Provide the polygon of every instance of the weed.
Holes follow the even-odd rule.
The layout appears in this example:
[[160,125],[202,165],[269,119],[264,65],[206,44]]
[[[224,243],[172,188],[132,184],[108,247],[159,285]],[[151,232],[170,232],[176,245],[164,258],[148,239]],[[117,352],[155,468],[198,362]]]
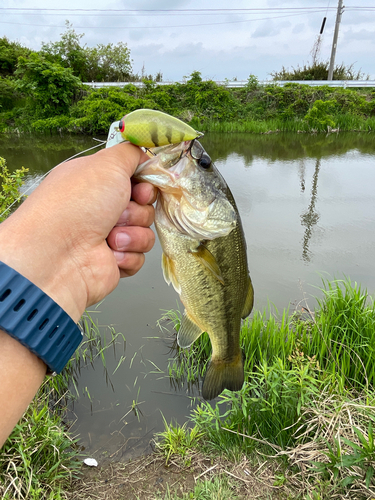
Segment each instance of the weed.
[[211,481],[198,481],[192,492],[184,494],[182,497],[171,493],[168,486],[167,491],[164,497],[159,496],[159,500],[220,500],[234,499],[240,498],[234,493],[234,489],[227,477],[224,474],[219,476],[215,476]]
[[161,453],[165,456],[167,464],[172,455],[177,454],[184,458],[193,447],[197,446],[198,443],[203,434],[203,433],[199,431],[197,427],[188,428],[186,423],[182,426],[169,424],[164,419],[165,431],[156,434],[157,443],[157,447]]

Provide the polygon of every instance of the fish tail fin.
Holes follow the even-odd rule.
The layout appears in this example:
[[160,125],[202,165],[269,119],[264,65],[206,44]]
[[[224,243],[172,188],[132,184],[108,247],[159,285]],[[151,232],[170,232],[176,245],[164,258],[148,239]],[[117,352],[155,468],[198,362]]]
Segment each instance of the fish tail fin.
[[202,397],[206,400],[211,400],[218,396],[224,389],[228,389],[232,391],[237,391],[241,389],[244,381],[244,371],[242,353],[238,357],[235,361],[227,362],[223,361],[211,360],[208,366],[203,383],[202,392]]

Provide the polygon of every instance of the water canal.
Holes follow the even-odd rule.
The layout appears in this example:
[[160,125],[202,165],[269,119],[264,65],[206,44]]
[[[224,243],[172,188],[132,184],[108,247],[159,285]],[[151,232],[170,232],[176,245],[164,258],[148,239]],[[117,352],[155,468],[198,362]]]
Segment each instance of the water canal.
[[[358,282],[373,295],[375,291],[375,137],[373,133],[307,134],[288,134],[262,135],[238,134],[207,134],[202,142],[226,180],[234,195],[242,218],[248,246],[249,267],[255,290],[255,309],[296,307],[305,294],[308,298],[319,294],[320,278],[342,278],[346,276]],[[115,354],[108,350],[106,357],[109,384],[100,361],[93,366],[82,367],[78,382],[78,389],[81,395],[72,408],[71,417],[76,421],[72,429],[79,434],[89,456],[114,460],[128,458],[149,450],[149,441],[154,433],[163,429],[163,415],[168,422],[173,419],[184,423],[199,391],[171,385],[167,370],[168,360],[172,355],[165,340],[166,334],[156,325],[163,311],[180,307],[175,291],[164,283],[160,266],[161,250],[158,242],[147,256],[145,267],[134,277],[123,280],[115,291],[96,308],[92,308],[92,314],[103,328],[103,335],[108,335],[106,325],[111,325],[126,337],[126,345],[118,345]],[[91,138],[73,137],[29,138],[0,138],[0,155],[6,158],[10,171],[23,165],[29,169],[26,185],[31,185],[53,166],[68,157],[95,144]],[[126,359],[113,375],[122,354]],[[139,412],[131,410],[135,402]],[[309,306],[314,308],[314,301],[311,297]]]

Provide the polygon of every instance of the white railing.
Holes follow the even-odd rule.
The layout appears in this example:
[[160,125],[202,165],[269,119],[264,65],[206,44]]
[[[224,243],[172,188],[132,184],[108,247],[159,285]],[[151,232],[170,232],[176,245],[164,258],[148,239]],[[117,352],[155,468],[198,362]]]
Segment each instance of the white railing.
[[[296,81],[277,81],[266,80],[257,82],[262,86],[271,85],[283,86],[288,83],[294,83],[307,85],[315,87],[325,85],[331,87],[354,88],[371,87],[375,87],[375,80],[333,80],[329,81],[325,80],[315,80],[310,81],[306,80]],[[142,82],[87,82],[83,84],[93,88],[116,87],[123,87],[130,84],[142,88],[145,84]],[[242,88],[246,86],[248,82],[246,81],[225,81],[215,81],[216,84],[230,88]],[[156,85],[168,85],[178,83],[183,84],[187,81],[167,81],[165,82],[155,82]]]

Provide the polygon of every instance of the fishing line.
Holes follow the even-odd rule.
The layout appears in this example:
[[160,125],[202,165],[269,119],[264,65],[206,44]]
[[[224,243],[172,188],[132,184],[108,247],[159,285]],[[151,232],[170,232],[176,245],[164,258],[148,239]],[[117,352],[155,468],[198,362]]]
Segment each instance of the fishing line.
[[30,186],[8,207],[0,214],[0,218],[1,217],[13,206],[20,201],[20,199],[26,195],[32,188],[40,183],[50,172],[58,167],[64,163],[87,152],[97,148],[107,143],[107,141],[103,141],[99,139],[93,138],[93,140],[100,142],[100,143],[92,147],[78,153],[64,160],[44,174],[39,178]]

